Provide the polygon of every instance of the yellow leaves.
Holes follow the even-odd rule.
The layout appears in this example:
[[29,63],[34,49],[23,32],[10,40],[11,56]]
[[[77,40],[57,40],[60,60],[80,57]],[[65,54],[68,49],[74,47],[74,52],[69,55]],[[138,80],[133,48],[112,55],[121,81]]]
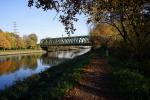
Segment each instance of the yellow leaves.
[[0,31],[0,49],[20,49],[31,48],[35,48],[36,47],[38,38],[37,38],[36,34],[30,34],[27,38],[23,38],[18,35],[13,33]]
[[100,35],[109,36],[115,34],[113,29],[111,25],[105,24],[99,24],[95,26],[91,32],[91,35],[94,36],[102,36]]
[[1,31],[0,36],[0,49],[10,49],[11,47],[10,43],[6,38],[4,35],[4,33],[3,35]]
[[[102,46],[100,45],[105,45],[109,43],[107,42],[113,42],[111,41],[110,40],[114,39],[114,41],[116,36],[117,38],[117,32],[118,34],[117,30],[113,29],[115,28],[111,26],[112,25],[106,24],[102,23],[104,24],[98,24],[92,29],[90,33],[91,37],[91,41],[92,41],[94,47],[96,48]],[[95,38],[97,37],[102,37],[100,38]]]

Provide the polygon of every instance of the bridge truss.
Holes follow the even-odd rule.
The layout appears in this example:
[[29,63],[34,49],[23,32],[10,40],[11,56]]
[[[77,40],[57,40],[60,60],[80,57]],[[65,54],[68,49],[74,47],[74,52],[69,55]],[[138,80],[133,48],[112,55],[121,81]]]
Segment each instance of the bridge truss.
[[[70,48],[76,48],[82,46],[93,46],[95,43],[94,42],[96,40],[97,40],[102,43],[103,43],[109,40],[111,38],[107,36],[91,36],[93,37],[87,36],[76,36],[74,37],[68,37],[54,38],[50,38],[42,39],[40,43],[40,45],[43,50],[50,51],[55,51],[55,50],[57,51],[58,50],[59,52],[60,48],[62,50],[68,50],[66,49],[70,50]],[[90,39],[94,39],[94,40],[93,42],[93,40]]]
[[69,37],[55,38],[48,38],[41,40],[40,45],[41,47],[54,46],[90,46],[91,44],[89,36],[77,36],[75,37]]

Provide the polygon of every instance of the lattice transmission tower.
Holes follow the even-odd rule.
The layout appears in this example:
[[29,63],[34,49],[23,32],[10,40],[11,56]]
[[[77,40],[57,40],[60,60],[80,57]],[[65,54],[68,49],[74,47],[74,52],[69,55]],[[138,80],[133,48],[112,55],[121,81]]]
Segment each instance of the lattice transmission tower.
[[16,35],[18,32],[18,28],[17,30],[18,27],[16,21],[14,21],[13,24],[13,31]]

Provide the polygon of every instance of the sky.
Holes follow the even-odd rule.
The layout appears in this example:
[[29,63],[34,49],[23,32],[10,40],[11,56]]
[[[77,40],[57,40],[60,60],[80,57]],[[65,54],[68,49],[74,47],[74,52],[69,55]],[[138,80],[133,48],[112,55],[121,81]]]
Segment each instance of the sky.
[[[67,36],[67,34],[65,32],[64,27],[59,21],[59,16],[57,16],[57,13],[53,11],[48,11],[46,12],[41,9],[38,9],[34,7],[28,7],[28,0],[2,0],[0,4],[0,29],[2,29],[4,31],[13,32],[14,30],[14,22],[16,22],[16,28],[18,33],[17,34],[21,36],[26,35],[33,33],[34,33],[38,36],[38,40],[49,37],[53,37],[51,38],[58,37]],[[78,16],[79,20],[80,18],[79,22],[75,23],[75,26],[77,30],[75,32],[72,36],[87,35],[89,31],[89,27],[86,23],[86,17],[82,16]]]

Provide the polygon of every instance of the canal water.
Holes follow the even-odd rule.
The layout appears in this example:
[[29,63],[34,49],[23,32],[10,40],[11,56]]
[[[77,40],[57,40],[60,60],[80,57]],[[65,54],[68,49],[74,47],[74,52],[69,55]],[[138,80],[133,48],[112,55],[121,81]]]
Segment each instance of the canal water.
[[81,55],[89,51],[89,49],[79,49],[81,50],[65,51],[51,52],[47,54],[43,54],[39,53],[22,55],[2,56],[0,56],[0,90],[2,90],[14,84],[16,81],[25,79],[33,74],[39,73],[55,65],[57,65],[69,59],[71,59],[79,55]]

